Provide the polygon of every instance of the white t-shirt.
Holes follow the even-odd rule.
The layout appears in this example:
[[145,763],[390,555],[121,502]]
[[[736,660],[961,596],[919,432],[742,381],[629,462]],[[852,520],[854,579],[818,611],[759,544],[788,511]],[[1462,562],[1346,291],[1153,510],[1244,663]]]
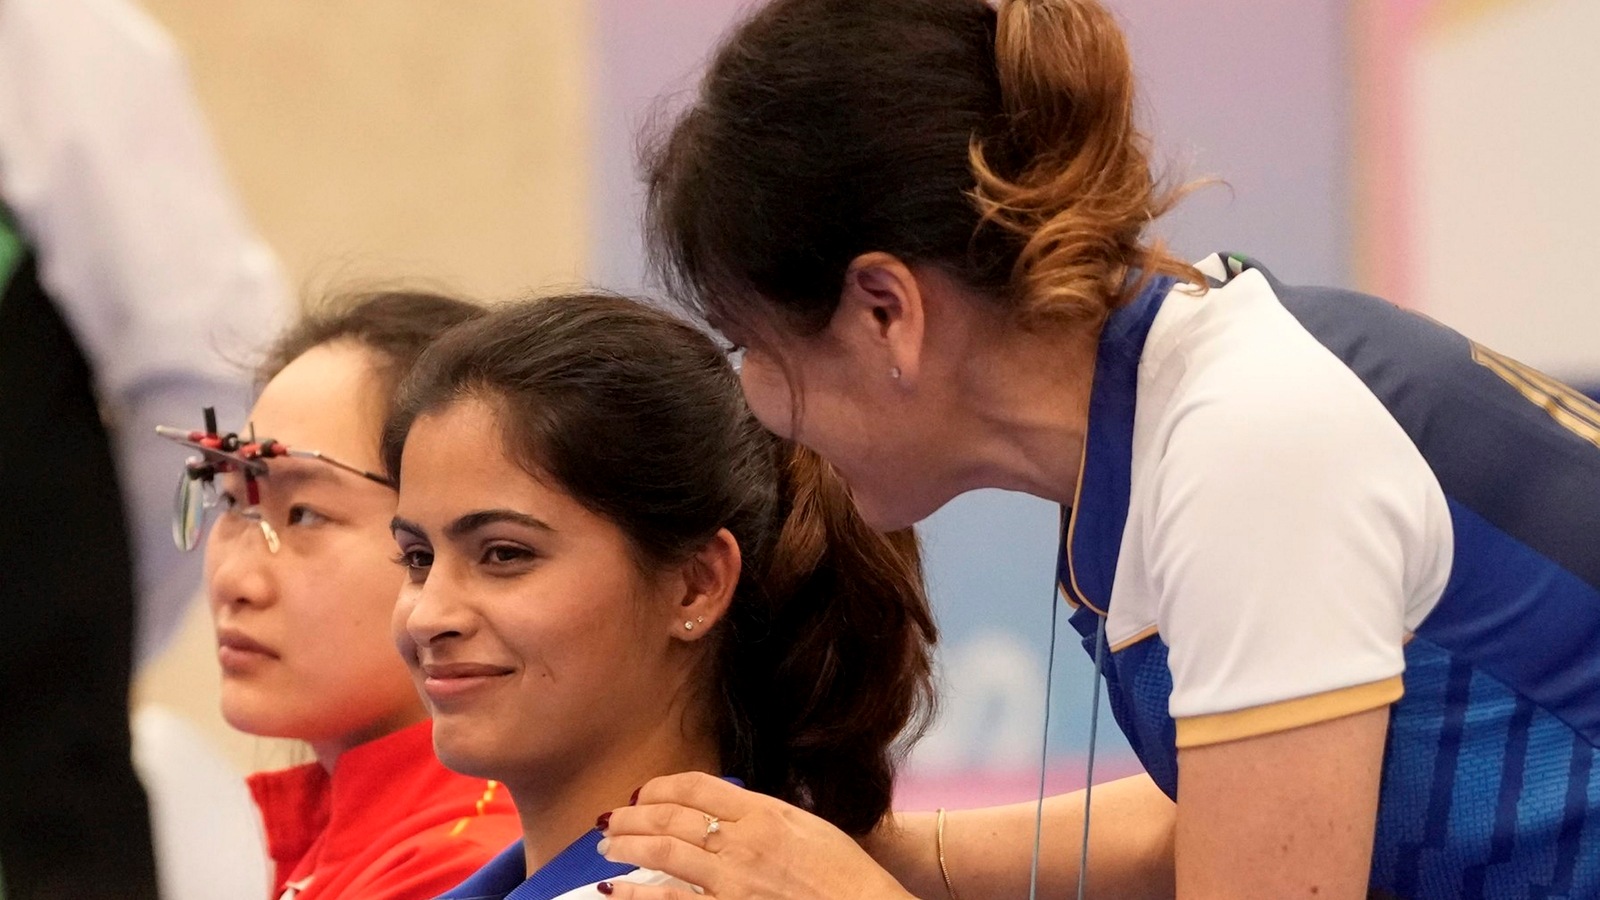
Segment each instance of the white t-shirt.
[[1059,562],[1063,594],[1079,605],[1070,622],[1099,660],[1116,720],[1156,785],[1179,798],[1181,750],[1269,734],[1370,710],[1390,708],[1370,885],[1404,898],[1600,896],[1600,629],[1600,406],[1573,389],[1421,316],[1359,293],[1284,284],[1244,257],[1229,255],[1199,265],[1212,287],[1204,293],[1158,278],[1110,316],[1099,340],[1082,471]]
[[249,404],[247,366],[282,326],[290,305],[274,256],[251,230],[207,133],[178,50],[155,22],[126,0],[3,0],[0,4],[0,195],[38,259],[41,282],[68,321],[94,370],[99,397],[114,434],[139,571],[141,614],[138,662],[153,657],[175,630],[198,583],[198,553],[185,558],[171,545],[171,501],[183,452],[153,436],[154,425],[198,426],[201,406],[217,405],[224,422],[240,421]]
[[1411,439],[1361,379],[1295,320],[1260,272],[1227,273],[1216,255],[1201,264],[1202,272],[1227,282],[1202,294],[1180,287],[1169,293],[1149,328],[1138,367],[1127,514],[1105,629],[1112,653],[1159,634],[1167,646],[1172,684],[1168,712],[1177,722],[1177,747],[1222,742],[1322,721],[1392,702],[1400,697],[1404,641],[1440,599],[1450,574],[1453,548],[1450,514],[1439,481]]

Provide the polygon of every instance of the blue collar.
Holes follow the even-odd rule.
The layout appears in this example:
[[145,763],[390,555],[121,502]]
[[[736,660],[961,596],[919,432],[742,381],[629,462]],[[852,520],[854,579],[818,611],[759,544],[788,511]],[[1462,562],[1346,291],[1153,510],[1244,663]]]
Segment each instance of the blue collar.
[[636,870],[635,866],[611,862],[595,852],[602,835],[598,830],[591,830],[576,840],[531,876],[527,876],[523,842],[519,840],[504,850],[466,881],[441,896],[438,900],[548,900],[579,887],[615,878]]
[[[584,886],[613,879],[637,870],[637,866],[612,862],[601,856],[596,848],[603,835],[599,830],[589,830],[532,875],[527,875],[524,843],[520,839],[508,847],[461,884],[439,896],[436,900],[547,900]],[[723,780],[739,787],[746,786],[740,778],[724,776]]]
[[1153,278],[1131,302],[1110,313],[1099,338],[1090,402],[1083,466],[1063,545],[1060,579],[1072,599],[1104,614],[1108,609],[1126,521],[1131,487],[1132,444],[1139,364],[1152,323],[1177,279],[1166,276]]

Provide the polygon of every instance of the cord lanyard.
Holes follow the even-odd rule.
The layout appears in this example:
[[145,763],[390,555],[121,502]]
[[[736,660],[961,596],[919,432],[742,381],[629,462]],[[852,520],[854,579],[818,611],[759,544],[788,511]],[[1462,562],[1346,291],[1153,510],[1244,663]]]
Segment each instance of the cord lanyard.
[[[1077,900],[1085,899],[1090,838],[1091,806],[1098,735],[1101,680],[1104,657],[1106,616],[1098,615],[1095,636],[1094,670],[1092,677],[1090,730],[1087,754],[1082,838],[1078,873]],[[1038,876],[1041,855],[1043,806],[1046,790],[1046,775],[1048,768],[1049,725],[1057,639],[1059,606],[1061,602],[1053,589],[1051,595],[1051,625],[1046,677],[1044,733],[1041,743],[1041,759],[1034,841],[1030,871],[1029,900],[1037,900]]]

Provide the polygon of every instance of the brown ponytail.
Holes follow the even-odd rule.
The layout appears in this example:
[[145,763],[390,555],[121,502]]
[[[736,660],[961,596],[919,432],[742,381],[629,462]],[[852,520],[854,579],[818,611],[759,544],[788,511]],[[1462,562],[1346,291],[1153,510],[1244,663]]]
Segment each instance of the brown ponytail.
[[865,834],[888,812],[895,768],[909,740],[919,735],[932,706],[931,652],[935,634],[912,532],[878,535],[859,517],[840,478],[818,456],[770,435],[752,417],[727,358],[706,334],[662,312],[618,296],[580,294],[502,305],[438,338],[412,371],[385,435],[385,461],[396,479],[406,435],[417,416],[468,395],[488,396],[497,406],[508,453],[530,471],[622,528],[644,568],[681,564],[726,527],[740,545],[744,568],[730,608],[705,642],[704,703],[721,748],[724,772],[743,778],[750,787],[807,808],[853,834]]
[[1026,160],[1011,178],[990,165],[980,139],[971,144],[971,162],[978,181],[974,194],[985,224],[996,224],[1023,239],[1010,284],[1021,313],[1029,319],[1097,320],[1137,289],[1126,276],[1168,274],[1202,285],[1206,282],[1190,266],[1168,255],[1159,241],[1143,244],[1145,226],[1177,205],[1184,190],[1160,189],[1152,178],[1148,142],[1134,124],[1134,78],[1124,36],[1109,11],[1096,0],[1005,0],[999,8],[996,44],[997,73],[1007,124],[1002,137],[1005,158]]
[[748,760],[750,784],[812,810],[852,835],[867,834],[890,807],[895,770],[903,752],[924,730],[933,705],[930,650],[937,634],[925,596],[916,537],[910,529],[886,535],[871,530],[856,512],[846,487],[827,463],[805,448],[789,445],[780,482],[780,530],[760,587],[765,603],[746,603],[719,649],[718,677],[732,734],[731,758]]
[[1151,174],[1146,140],[1133,125],[1133,81],[1126,48],[1112,16],[1095,0],[1006,0],[999,12],[983,0],[772,0],[733,32],[716,53],[694,104],[650,147],[646,160],[649,244],[656,264],[678,302],[714,323],[772,322],[801,333],[821,331],[833,317],[849,265],[861,254],[882,250],[910,264],[937,265],[982,297],[1025,322],[1095,320],[1131,294],[1140,277],[1167,272],[1203,284],[1197,273],[1142,236],[1148,222],[1172,208],[1184,191],[1161,189]]

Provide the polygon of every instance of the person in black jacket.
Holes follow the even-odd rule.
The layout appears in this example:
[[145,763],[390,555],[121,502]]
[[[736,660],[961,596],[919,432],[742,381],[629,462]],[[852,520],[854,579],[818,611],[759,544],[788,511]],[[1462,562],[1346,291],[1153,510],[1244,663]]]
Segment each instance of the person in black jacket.
[[156,898],[149,806],[130,761],[128,685],[137,661],[149,660],[175,632],[198,585],[198,572],[170,544],[171,457],[152,429],[160,421],[194,414],[204,399],[246,399],[245,378],[226,360],[231,335],[242,346],[269,340],[283,302],[275,260],[247,228],[205,132],[178,52],[152,20],[127,0],[0,0],[0,612],[7,626],[0,655],[0,855],[8,898]]

